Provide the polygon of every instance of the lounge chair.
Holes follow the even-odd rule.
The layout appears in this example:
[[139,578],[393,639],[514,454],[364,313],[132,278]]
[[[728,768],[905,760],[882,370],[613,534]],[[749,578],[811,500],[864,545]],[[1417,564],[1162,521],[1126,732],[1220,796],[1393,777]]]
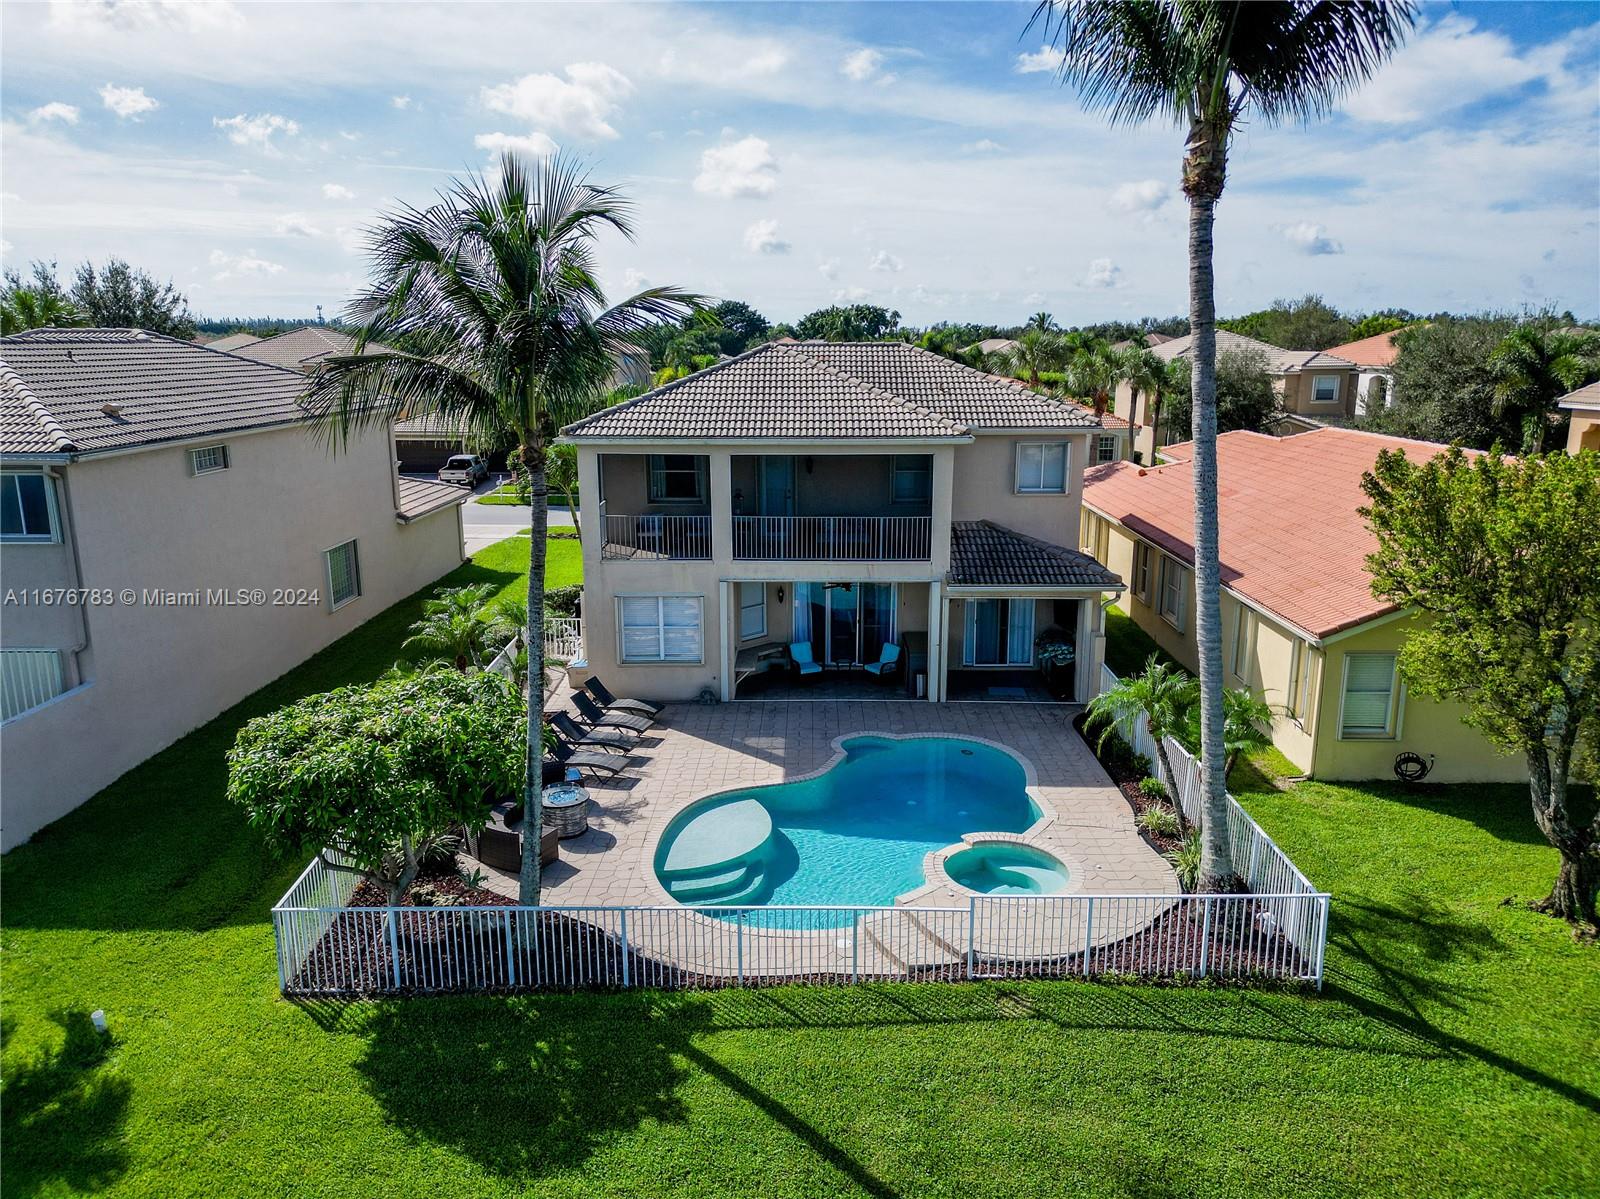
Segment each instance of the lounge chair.
[[597,676],[591,676],[583,685],[599,704],[608,711],[612,710],[633,713],[654,718],[659,715],[661,708],[642,700],[631,698],[616,698]]
[[616,729],[605,729],[585,730],[579,727],[568,713],[555,713],[549,717],[549,723],[574,749],[601,748],[620,753],[630,753],[634,742],[627,735]]
[[620,712],[605,712],[585,693],[578,691],[571,696],[572,702],[578,711],[580,718],[592,728],[605,727],[628,730],[641,735],[648,731],[653,723],[652,718]]
[[795,669],[802,678],[812,675],[821,675],[823,667],[815,661],[812,648],[809,642],[795,642],[790,644],[789,649],[790,656]]
[[864,664],[865,671],[876,676],[881,680],[885,679],[898,670],[901,651],[898,645],[891,643],[886,643],[881,649],[879,661]]
[[597,774],[605,773],[607,777],[613,777],[625,768],[628,760],[615,755],[575,748],[559,735],[555,744],[549,751],[550,757],[560,763],[572,773],[586,770]]

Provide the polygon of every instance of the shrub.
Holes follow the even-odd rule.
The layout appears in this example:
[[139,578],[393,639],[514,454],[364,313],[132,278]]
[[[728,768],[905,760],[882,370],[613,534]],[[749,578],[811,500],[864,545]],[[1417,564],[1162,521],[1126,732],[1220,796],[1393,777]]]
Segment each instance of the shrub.
[[1143,779],[1138,786],[1141,793],[1152,800],[1163,801],[1168,800],[1168,790],[1165,784],[1160,779],[1153,776],[1149,776]]
[[1174,869],[1181,887],[1186,891],[1192,891],[1198,879],[1202,852],[1199,831],[1192,831],[1179,847],[1167,852],[1164,856]]
[[1171,809],[1161,806],[1153,806],[1143,810],[1139,816],[1138,823],[1143,830],[1154,835],[1168,837],[1177,835],[1179,828],[1175,813]]
[[571,617],[577,615],[582,592],[582,584],[577,584],[545,590],[545,613],[550,616]]

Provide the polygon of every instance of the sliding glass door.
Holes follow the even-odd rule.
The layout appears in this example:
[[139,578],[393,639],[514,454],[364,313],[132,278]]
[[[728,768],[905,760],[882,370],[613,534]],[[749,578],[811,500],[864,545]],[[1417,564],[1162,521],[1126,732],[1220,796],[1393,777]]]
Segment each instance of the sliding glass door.
[[794,614],[793,641],[810,643],[815,661],[843,665],[877,661],[884,645],[895,640],[896,593],[894,584],[798,582],[794,586]]
[[1035,620],[1035,600],[1000,598],[965,601],[963,661],[966,666],[1024,666],[1032,664]]

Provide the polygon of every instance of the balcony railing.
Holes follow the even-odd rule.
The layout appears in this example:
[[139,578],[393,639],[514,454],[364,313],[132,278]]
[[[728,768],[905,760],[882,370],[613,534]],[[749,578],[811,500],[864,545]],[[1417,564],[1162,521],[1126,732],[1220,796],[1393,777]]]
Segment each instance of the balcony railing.
[[931,557],[931,518],[926,516],[737,516],[733,517],[733,555],[736,560],[922,561]]
[[608,515],[604,515],[605,540],[602,551],[602,559],[670,560],[708,560],[711,556],[711,517],[707,515]]

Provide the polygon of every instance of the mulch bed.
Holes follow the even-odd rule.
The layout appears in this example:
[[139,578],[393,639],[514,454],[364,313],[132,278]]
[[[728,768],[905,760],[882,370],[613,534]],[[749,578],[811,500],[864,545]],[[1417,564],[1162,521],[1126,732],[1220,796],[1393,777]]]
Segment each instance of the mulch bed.
[[[1102,754],[1096,747],[1098,735],[1085,735],[1083,728],[1085,717],[1081,715],[1073,720],[1073,727],[1084,740],[1132,808],[1137,822],[1143,812],[1152,807],[1163,807],[1170,811],[1174,810],[1171,803],[1158,803],[1140,791],[1140,784],[1148,775],[1133,769],[1120,757],[1111,753]],[[1181,838],[1175,835],[1169,836],[1150,832],[1141,825],[1139,831],[1146,841],[1162,854],[1177,850],[1182,844]],[[1112,742],[1107,740],[1108,751]]]

